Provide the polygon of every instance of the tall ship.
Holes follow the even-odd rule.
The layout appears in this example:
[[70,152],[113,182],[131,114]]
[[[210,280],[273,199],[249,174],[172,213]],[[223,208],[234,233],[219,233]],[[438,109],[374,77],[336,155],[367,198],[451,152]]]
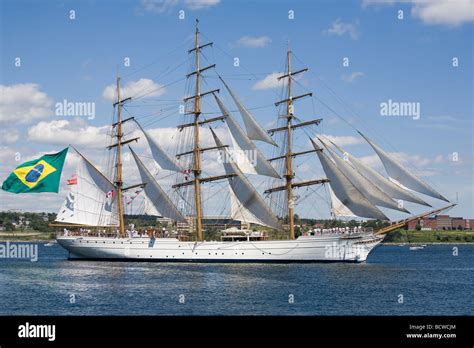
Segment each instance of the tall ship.
[[[117,78],[114,119],[110,129],[110,141],[107,147],[110,153],[109,173],[102,172],[77,149],[78,161],[73,183],[54,225],[62,229],[56,241],[68,251],[70,259],[182,262],[363,262],[388,232],[404,226],[407,222],[451,208],[452,203],[396,160],[393,156],[364,134],[358,133],[380,158],[387,175],[379,173],[329,139],[314,131],[323,120],[319,118],[307,120],[294,113],[294,104],[311,97],[311,92],[294,95],[293,90],[299,76],[309,69],[292,70],[292,53],[289,47],[286,53],[286,71],[275,78],[283,84],[284,98],[275,102],[278,120],[277,127],[266,130],[223,77],[217,74],[220,89],[204,89],[203,76],[216,70],[215,64],[201,66],[203,51],[212,46],[212,42],[201,43],[200,32],[196,24],[193,47],[189,49],[193,65],[186,77],[190,88],[182,103],[181,123],[177,125],[176,152],[172,153],[165,150],[141,122],[131,114],[124,118],[124,105],[134,101],[132,97],[121,98],[121,79]],[[371,219],[391,222],[387,226],[375,231],[359,228],[309,229],[296,236],[295,209],[299,202],[298,190],[303,188],[324,186],[329,198],[332,218]],[[125,221],[125,196],[131,192],[141,192],[148,212],[166,219],[174,226],[187,226],[191,233],[183,237],[150,228],[139,233]],[[206,215],[203,208],[203,188],[209,185],[220,185],[215,198],[222,209],[226,206],[228,218],[247,227],[224,230],[221,240],[206,240]],[[306,156],[316,156],[326,177],[299,180],[298,169],[294,162]],[[167,172],[166,180],[159,180],[134,149],[136,141],[149,147],[153,160],[162,172]],[[123,174],[125,155],[131,157],[139,173],[139,182],[129,184]],[[414,216],[405,208],[403,201],[429,207],[428,211]],[[392,222],[381,208],[408,214],[405,219]],[[419,193],[448,203],[441,207],[435,208],[414,193]],[[201,107],[214,102],[220,112],[218,116],[210,117]],[[295,152],[294,141],[303,136],[310,148]],[[243,127],[221,95],[231,99],[243,121]],[[133,123],[141,135],[133,137],[123,129]],[[268,230],[286,234],[284,239],[268,238]],[[273,148],[273,156],[267,156],[257,145]],[[215,153],[214,162],[204,161],[201,156]],[[256,187],[259,178],[264,178],[266,187]]]

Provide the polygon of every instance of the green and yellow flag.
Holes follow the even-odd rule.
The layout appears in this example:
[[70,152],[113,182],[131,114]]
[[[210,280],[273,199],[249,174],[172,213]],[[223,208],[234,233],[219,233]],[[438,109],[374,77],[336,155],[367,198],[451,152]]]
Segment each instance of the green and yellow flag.
[[18,166],[8,177],[3,183],[2,188],[5,191],[16,193],[52,192],[58,192],[61,174],[68,148],[54,154],[48,154],[34,160],[26,162]]

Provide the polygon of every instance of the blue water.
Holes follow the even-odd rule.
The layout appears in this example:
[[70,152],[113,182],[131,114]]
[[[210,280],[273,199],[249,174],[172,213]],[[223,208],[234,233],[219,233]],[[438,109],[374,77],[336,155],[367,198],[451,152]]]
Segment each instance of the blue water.
[[[458,245],[459,255],[453,256],[453,245],[436,245],[417,251],[410,251],[407,246],[380,246],[370,256],[366,263],[356,264],[186,264],[67,261],[67,252],[57,245],[48,248],[39,243],[39,258],[37,262],[14,259],[0,259],[0,315],[255,315],[474,315],[474,245]],[[184,303],[179,303],[180,295],[184,295]],[[292,294],[295,303],[289,303]],[[399,302],[402,294],[404,303]]]

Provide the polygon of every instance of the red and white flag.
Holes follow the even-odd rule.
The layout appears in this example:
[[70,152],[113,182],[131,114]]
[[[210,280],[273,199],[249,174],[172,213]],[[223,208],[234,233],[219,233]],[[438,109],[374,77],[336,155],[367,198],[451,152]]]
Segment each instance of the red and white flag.
[[69,179],[67,179],[67,185],[76,185],[77,183],[77,176],[76,174],[72,174],[71,178]]

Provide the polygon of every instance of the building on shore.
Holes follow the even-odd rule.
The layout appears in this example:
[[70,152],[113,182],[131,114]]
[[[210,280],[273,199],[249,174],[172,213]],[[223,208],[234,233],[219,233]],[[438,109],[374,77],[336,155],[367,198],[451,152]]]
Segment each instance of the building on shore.
[[426,217],[422,219],[408,222],[408,229],[413,230],[419,224],[422,230],[470,230],[474,229],[474,219],[465,219],[461,217],[451,217],[448,215],[437,215],[433,217]]

